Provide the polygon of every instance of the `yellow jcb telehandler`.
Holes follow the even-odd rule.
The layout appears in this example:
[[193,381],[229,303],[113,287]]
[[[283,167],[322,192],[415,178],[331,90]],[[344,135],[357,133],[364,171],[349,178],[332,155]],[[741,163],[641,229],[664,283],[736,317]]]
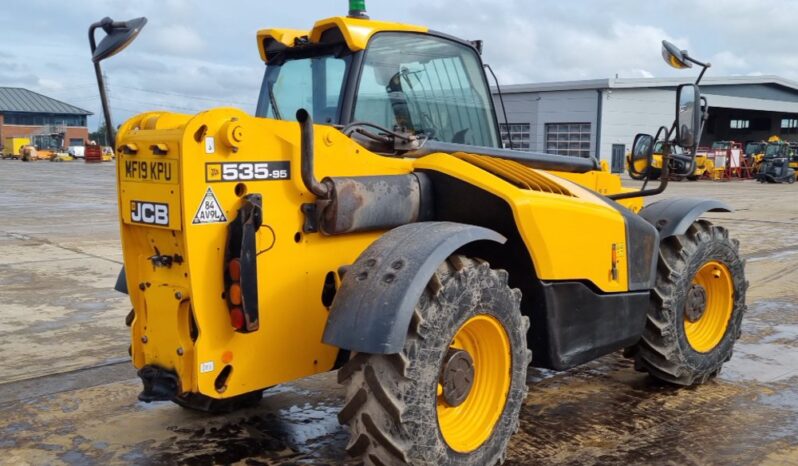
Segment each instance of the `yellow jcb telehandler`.
[[[503,149],[496,114],[477,44],[422,27],[368,19],[362,1],[351,1],[349,16],[319,20],[308,30],[262,29],[256,43],[266,67],[255,116],[227,107],[192,115],[152,112],[134,116],[121,126],[116,141],[119,207],[124,266],[117,288],[130,294],[131,356],[143,382],[142,401],[171,400],[187,408],[215,411],[256,403],[266,387],[334,369],[347,394],[338,418],[352,434],[347,450],[366,464],[492,465],[503,461],[509,438],[518,428],[528,365],[564,370],[624,348],[640,370],[679,386],[703,383],[719,373],[740,333],[747,284],[737,245],[725,229],[699,217],[706,212],[731,210],[720,201],[686,198],[662,200],[642,208],[643,197],[661,193],[667,185],[673,147],[687,150],[686,174],[690,174],[706,108],[694,83],[678,87],[675,126],[635,138],[633,156],[646,174],[656,140],[664,141],[662,176],[658,187],[640,190],[621,187],[621,181],[593,159]],[[107,18],[90,26],[91,47],[106,118],[111,121],[99,63],[128,45],[145,24],[145,18],[119,23]],[[666,42],[663,55],[673,67],[706,66]],[[93,37],[99,28],[108,34],[98,45]]]

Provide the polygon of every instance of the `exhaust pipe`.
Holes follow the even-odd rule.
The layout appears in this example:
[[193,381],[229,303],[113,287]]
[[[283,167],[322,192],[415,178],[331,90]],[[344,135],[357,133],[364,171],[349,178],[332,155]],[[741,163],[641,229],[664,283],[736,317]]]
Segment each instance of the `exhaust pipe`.
[[315,178],[314,169],[314,138],[313,121],[311,116],[307,110],[300,108],[296,114],[296,118],[300,125],[301,137],[300,142],[301,164],[301,175],[303,183],[308,190],[321,199],[329,199],[330,193],[329,187]]

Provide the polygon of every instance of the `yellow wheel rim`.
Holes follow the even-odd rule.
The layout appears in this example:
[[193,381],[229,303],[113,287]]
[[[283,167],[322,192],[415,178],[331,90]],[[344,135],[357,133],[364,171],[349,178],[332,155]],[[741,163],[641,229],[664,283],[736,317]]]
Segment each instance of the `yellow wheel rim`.
[[734,290],[731,274],[725,265],[716,261],[711,261],[704,264],[698,271],[692,282],[704,288],[706,296],[706,303],[703,313],[698,320],[691,322],[685,317],[684,326],[687,341],[695,351],[704,353],[713,350],[722,339],[726,332],[733,308],[733,298]]
[[474,371],[474,380],[467,397],[458,407],[449,406],[442,398],[442,387],[438,384],[437,411],[438,421],[441,433],[448,446],[458,452],[466,453],[475,450],[489,438],[504,409],[510,386],[512,360],[508,335],[499,321],[492,316],[484,315],[477,315],[466,321],[456,332],[451,347],[468,352],[473,361]]

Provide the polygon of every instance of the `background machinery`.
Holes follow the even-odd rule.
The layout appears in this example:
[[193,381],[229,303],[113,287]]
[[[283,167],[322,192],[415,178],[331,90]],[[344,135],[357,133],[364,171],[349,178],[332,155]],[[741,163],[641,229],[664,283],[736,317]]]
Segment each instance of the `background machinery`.
[[23,137],[6,137],[3,142],[2,159],[15,158],[22,158],[22,149],[26,146],[30,144],[30,139]]
[[[362,2],[352,1],[349,16],[319,20],[307,31],[268,29],[257,32],[257,44],[266,68],[255,117],[227,107],[192,115],[156,112],[136,115],[121,126],[116,143],[121,234],[125,265],[117,287],[130,294],[131,356],[143,382],[142,401],[170,400],[188,408],[215,411],[256,403],[266,387],[336,368],[347,397],[338,419],[352,434],[347,450],[367,464],[495,464],[501,462],[527,392],[527,365],[564,370],[623,348],[651,376],[680,385],[700,384],[717,374],[739,336],[747,286],[738,247],[723,228],[699,218],[706,211],[729,211],[725,203],[704,199],[668,199],[643,207],[642,197],[663,192],[673,165],[683,175],[693,174],[695,150],[705,109],[696,84],[678,88],[675,124],[652,135],[637,135],[632,153],[636,172],[648,177],[655,141],[663,141],[662,177],[658,188],[629,189],[592,159],[501,149],[498,124],[477,44],[417,26],[369,20]],[[106,18],[90,28],[93,59],[100,80],[99,63],[128,45],[146,21],[115,22]],[[671,66],[683,68],[699,62],[665,42],[663,55]],[[98,28],[108,35],[97,45],[93,39]],[[672,156],[676,146],[686,149],[685,155]]]
[[[751,171],[754,176],[758,171],[764,155],[767,142],[763,141],[754,141],[746,143],[745,148],[744,155],[750,167]],[[774,138],[778,139],[778,136],[774,136],[770,139]]]
[[772,136],[769,140],[765,148],[764,153],[755,176],[758,181],[770,183],[794,183],[796,178],[796,169],[798,169],[798,152],[794,144],[780,139],[776,136]]

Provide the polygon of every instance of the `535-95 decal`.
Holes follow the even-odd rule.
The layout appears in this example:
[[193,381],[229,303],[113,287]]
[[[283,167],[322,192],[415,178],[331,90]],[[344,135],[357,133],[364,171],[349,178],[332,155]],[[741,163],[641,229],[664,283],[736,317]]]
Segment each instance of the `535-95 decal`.
[[287,180],[291,178],[290,169],[290,162],[286,161],[279,161],[275,162],[240,162],[206,163],[206,182],[253,181],[282,180]]

